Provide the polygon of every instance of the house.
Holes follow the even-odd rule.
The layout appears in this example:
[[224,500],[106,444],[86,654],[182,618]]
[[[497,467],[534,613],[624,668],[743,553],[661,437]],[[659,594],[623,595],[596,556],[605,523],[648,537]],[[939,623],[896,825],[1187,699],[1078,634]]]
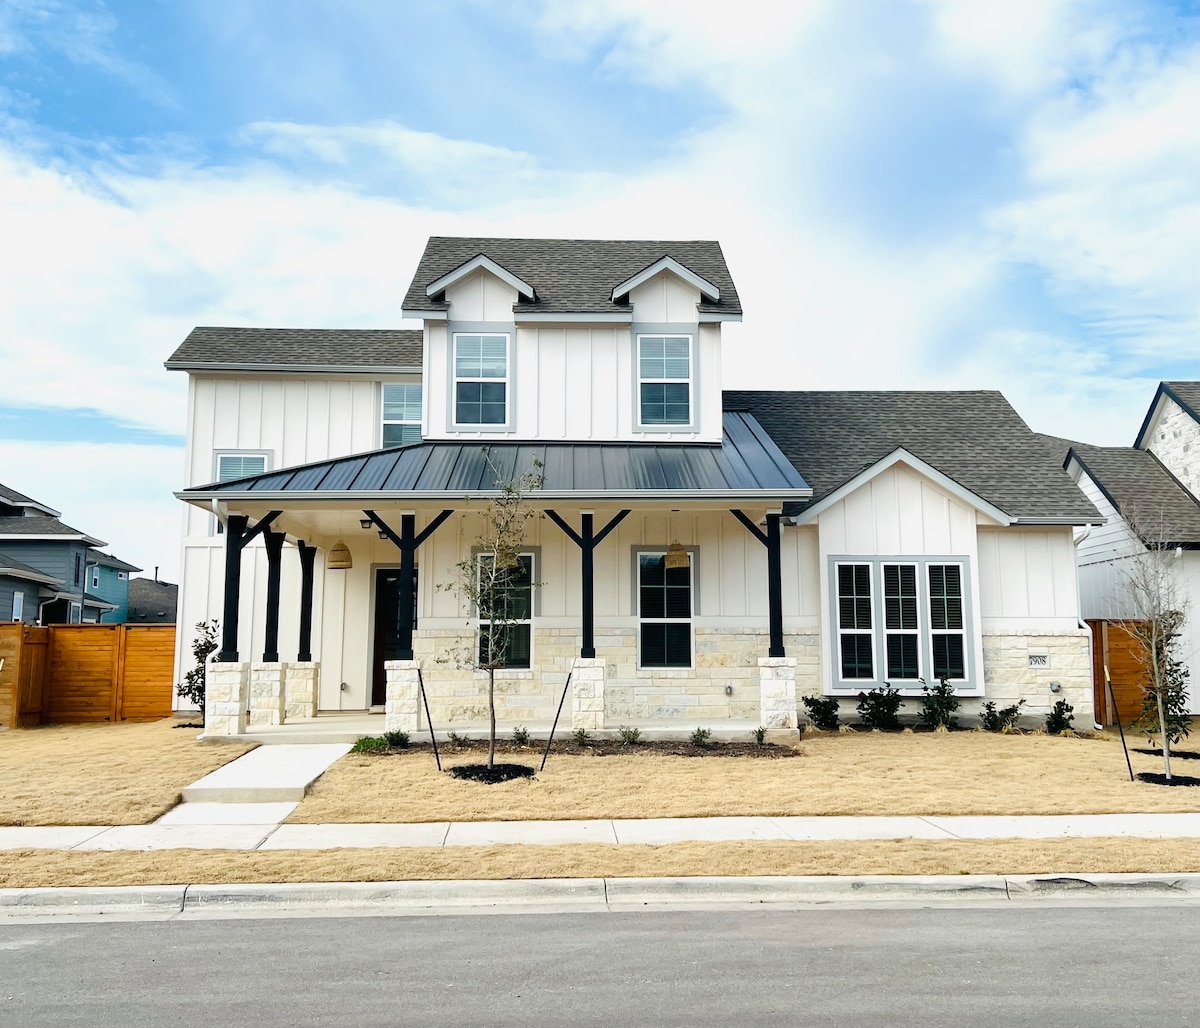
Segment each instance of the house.
[[102,623],[123,623],[128,620],[130,583],[129,574],[143,570],[95,548],[87,552],[85,571],[88,594],[113,605],[112,609],[99,612],[98,621]]
[[0,483],[0,620],[22,621],[29,624],[82,623],[120,620],[112,615],[122,609],[125,585],[105,584],[105,575],[95,569],[102,567],[111,569],[113,575],[126,575],[133,567],[98,551],[106,543],[62,522],[59,512]]
[[153,579],[145,578],[133,578],[129,580],[128,614],[126,619],[129,623],[140,624],[156,623],[175,624],[178,599],[178,585],[160,581],[157,577]]
[[570,723],[580,728],[797,726],[802,695],[835,695],[850,710],[859,692],[890,682],[914,702],[925,682],[949,678],[972,713],[985,699],[1026,703],[1033,715],[1066,697],[1082,725],[1091,717],[1090,634],[1079,620],[1073,529],[1101,520],[1052,455],[998,392],[727,392],[722,389],[722,325],[743,318],[737,290],[717,242],[435,238],[429,240],[403,302],[403,315],[423,323],[417,331],[195,328],[166,363],[189,378],[184,529],[177,678],[190,666],[191,625],[220,618],[221,647],[209,671],[207,733],[230,734],[320,712],[385,710],[388,727],[416,728],[421,683],[436,726],[475,726],[486,718],[485,676],[462,665],[476,645],[477,621],[449,585],[458,562],[471,559],[481,509],[501,479],[541,462],[544,474],[515,602],[525,616],[496,692],[500,722],[548,728],[570,675]]
[[1140,616],[1130,601],[1123,574],[1131,555],[1146,551],[1147,544],[1174,549],[1177,587],[1188,609],[1177,652],[1190,672],[1187,711],[1200,714],[1200,381],[1173,381],[1160,383],[1136,439],[1131,447],[1100,447],[1068,442],[1064,463],[1068,473],[1105,518],[1103,525],[1080,530],[1077,548],[1082,612],[1085,618],[1114,623]]

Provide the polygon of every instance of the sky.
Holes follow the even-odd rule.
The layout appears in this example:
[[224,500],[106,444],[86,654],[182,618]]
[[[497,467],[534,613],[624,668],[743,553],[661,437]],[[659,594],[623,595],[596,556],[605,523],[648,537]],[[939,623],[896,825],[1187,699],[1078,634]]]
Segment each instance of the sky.
[[106,540],[117,555],[171,580],[178,572],[186,377],[162,364],[193,326],[402,327],[401,299],[429,234],[719,239],[741,294],[746,319],[724,329],[726,388],[1000,388],[1034,430],[1110,445],[1130,445],[1159,380],[1200,376],[1200,25],[1195,2],[1123,3],[1106,0],[617,0],[0,0],[0,481],[62,511],[65,522]]

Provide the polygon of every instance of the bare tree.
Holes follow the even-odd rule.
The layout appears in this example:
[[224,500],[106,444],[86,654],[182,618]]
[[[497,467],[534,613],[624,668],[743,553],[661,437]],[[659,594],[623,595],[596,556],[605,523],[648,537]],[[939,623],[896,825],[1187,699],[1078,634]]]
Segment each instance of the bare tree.
[[496,738],[495,671],[509,666],[517,649],[524,649],[532,613],[533,569],[529,560],[522,556],[529,521],[543,515],[529,503],[529,495],[544,483],[543,464],[535,459],[529,469],[512,478],[501,473],[488,450],[483,451],[500,494],[477,513],[480,531],[470,556],[455,564],[455,581],[450,587],[466,600],[476,617],[475,645],[463,665],[487,672],[489,728],[488,768],[494,768]]

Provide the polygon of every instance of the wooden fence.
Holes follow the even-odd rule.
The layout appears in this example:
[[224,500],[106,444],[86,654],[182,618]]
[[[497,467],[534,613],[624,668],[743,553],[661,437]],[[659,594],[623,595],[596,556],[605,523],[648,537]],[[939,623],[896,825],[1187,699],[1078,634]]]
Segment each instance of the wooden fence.
[[[1145,694],[1141,684],[1147,679],[1141,664],[1139,645],[1125,626],[1127,622],[1108,620],[1088,620],[1093,633],[1094,701],[1097,720],[1106,725],[1114,725],[1118,713],[1122,722],[1126,724],[1140,715]],[[1116,710],[1105,686],[1104,666],[1107,664],[1116,700]]]
[[0,626],[0,726],[30,727],[41,723],[152,720],[170,715],[174,691],[173,672],[175,629],[174,625],[59,625],[44,627],[5,624]]

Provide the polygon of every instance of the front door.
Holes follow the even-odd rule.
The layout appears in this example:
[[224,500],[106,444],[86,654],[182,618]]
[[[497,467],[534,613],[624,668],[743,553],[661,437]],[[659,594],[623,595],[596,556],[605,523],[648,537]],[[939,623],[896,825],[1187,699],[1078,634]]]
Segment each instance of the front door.
[[[376,570],[375,583],[375,596],[373,666],[371,706],[384,706],[386,699],[386,676],[384,666],[384,661],[400,659],[399,632],[400,568],[381,568]],[[413,571],[413,606],[412,617],[414,630],[417,624],[417,569]]]

